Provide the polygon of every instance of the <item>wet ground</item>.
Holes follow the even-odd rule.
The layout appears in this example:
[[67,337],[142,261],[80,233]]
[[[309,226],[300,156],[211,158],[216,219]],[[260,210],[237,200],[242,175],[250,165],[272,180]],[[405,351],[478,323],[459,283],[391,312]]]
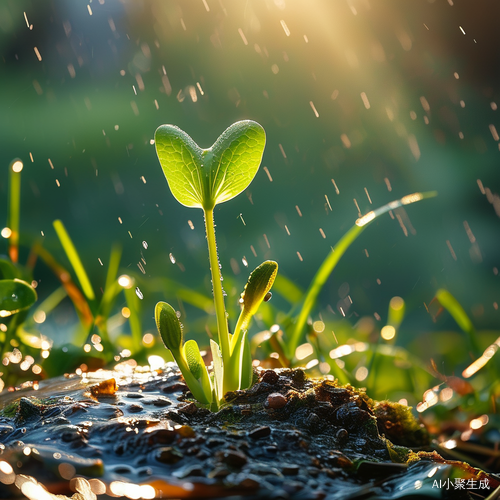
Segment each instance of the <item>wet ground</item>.
[[187,389],[174,364],[156,371],[124,363],[114,371],[100,371],[83,377],[69,376],[42,383],[38,390],[29,389],[3,394],[0,398],[0,499],[23,497],[39,500],[71,497],[75,500],[119,498],[228,498],[314,500],[318,499],[485,498],[499,485],[496,478],[460,463],[447,462],[435,453],[427,452],[429,441],[426,431],[413,418],[408,408],[397,404],[376,402],[350,386],[339,387],[333,380],[308,380],[301,370],[260,370],[257,383],[248,391],[239,391],[226,395],[227,405],[214,414],[190,401]]

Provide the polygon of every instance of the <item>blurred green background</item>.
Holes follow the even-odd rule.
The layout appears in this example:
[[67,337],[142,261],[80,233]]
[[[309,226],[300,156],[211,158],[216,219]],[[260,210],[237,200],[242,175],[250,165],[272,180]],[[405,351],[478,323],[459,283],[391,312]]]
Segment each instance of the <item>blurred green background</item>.
[[[31,242],[39,240],[69,269],[51,222],[60,218],[73,238],[96,291],[103,287],[111,246],[116,241],[124,247],[120,270],[136,276],[141,290],[144,331],[154,331],[153,304],[166,299],[175,304],[175,296],[152,285],[155,277],[168,277],[208,294],[211,290],[202,212],[180,206],[169,192],[152,143],[155,128],[164,122],[179,125],[202,147],[209,147],[226,127],[240,119],[254,119],[264,126],[268,138],[260,172],[244,195],[217,207],[215,215],[220,258],[233,308],[250,271],[266,258],[278,261],[281,273],[304,289],[335,242],[350,228],[360,214],[415,191],[438,190],[439,196],[383,217],[364,232],[342,259],[319,299],[324,321],[341,318],[341,306],[352,324],[365,315],[374,318],[379,328],[385,324],[390,297],[403,296],[408,312],[400,333],[403,346],[428,335],[425,356],[433,355],[432,330],[459,330],[448,314],[442,314],[435,323],[425,308],[440,287],[455,295],[480,331],[498,329],[500,230],[498,106],[500,98],[498,27],[500,4],[486,1],[307,0],[87,0],[2,0],[0,4],[0,166],[0,222],[8,218],[8,164],[16,157],[22,158],[21,263],[26,260]],[[39,329],[62,343],[75,316],[70,307],[63,308]],[[43,300],[58,284],[44,264],[36,265],[37,292]],[[7,253],[7,241],[1,238],[0,253]],[[286,309],[278,296],[272,302]]]

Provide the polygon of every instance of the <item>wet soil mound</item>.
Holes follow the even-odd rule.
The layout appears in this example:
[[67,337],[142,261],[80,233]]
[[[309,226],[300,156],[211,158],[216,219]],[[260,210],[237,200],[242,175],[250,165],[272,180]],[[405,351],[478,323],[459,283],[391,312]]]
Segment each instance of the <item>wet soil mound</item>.
[[466,488],[456,488],[457,478],[487,485],[483,498],[498,485],[494,478],[463,464],[447,462],[435,453],[412,451],[428,446],[428,434],[414,419],[408,407],[386,402],[376,403],[363,392],[327,379],[311,380],[300,370],[260,370],[256,384],[250,390],[227,393],[226,403],[218,413],[212,413],[194,403],[175,366],[170,364],[160,371],[133,368],[125,364],[117,371],[54,379],[38,390],[18,391],[0,396],[0,498],[5,499],[23,495],[33,499],[56,499],[51,494],[73,495],[73,500],[87,500],[115,498],[256,498],[310,500],[321,499],[472,498]]

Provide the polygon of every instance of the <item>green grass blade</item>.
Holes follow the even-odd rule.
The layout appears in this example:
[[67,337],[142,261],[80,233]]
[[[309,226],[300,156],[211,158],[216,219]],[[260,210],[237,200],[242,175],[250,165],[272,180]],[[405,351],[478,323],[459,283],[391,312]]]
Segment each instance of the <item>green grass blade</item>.
[[98,312],[95,318],[94,324],[99,328],[100,332],[104,335],[106,340],[109,340],[109,336],[107,326],[107,322],[109,318],[116,298],[122,289],[120,285],[117,282],[117,275],[122,252],[121,245],[113,245],[110,255],[110,259],[107,272],[104,292],[101,299]]
[[74,245],[61,220],[55,220],[53,223],[54,228],[66,254],[75,272],[84,293],[89,300],[95,300],[95,295],[86,272]]
[[16,159],[11,162],[9,169],[10,173],[10,200],[8,226],[12,232],[9,239],[9,256],[13,263],[17,263],[19,255],[19,232],[20,210],[21,182],[21,171],[23,167],[22,160]]
[[340,239],[317,271],[306,294],[303,305],[299,314],[292,334],[288,346],[288,356],[292,358],[299,343],[307,320],[321,290],[342,256],[359,235],[374,219],[383,214],[399,207],[406,205],[428,198],[436,196],[437,192],[426,192],[424,193],[415,193],[389,203],[373,211],[358,219],[353,227]]
[[67,298],[67,293],[64,287],[60,286],[55,290],[42,302],[38,306],[34,312],[32,316],[33,317],[43,312],[46,316],[53,311],[66,296]]
[[476,358],[481,355],[481,351],[477,343],[476,336],[476,331],[470,319],[463,308],[454,296],[446,290],[440,289],[436,294],[435,298],[438,300],[442,307],[446,309],[466,335],[469,343],[469,347],[471,351]]
[[128,307],[130,311],[130,317],[128,318],[131,331],[133,350],[133,354],[137,354],[142,348],[142,329],[140,317],[140,302],[138,297],[136,294],[134,286],[128,288],[124,288],[124,293]]
[[294,305],[300,302],[304,295],[304,291],[300,288],[292,281],[282,274],[278,274],[275,279],[273,287],[273,291],[280,295],[292,305]]
[[118,244],[113,244],[110,255],[110,259],[107,272],[105,286],[105,294],[107,289],[110,289],[115,284],[121,258],[122,252],[122,247]]

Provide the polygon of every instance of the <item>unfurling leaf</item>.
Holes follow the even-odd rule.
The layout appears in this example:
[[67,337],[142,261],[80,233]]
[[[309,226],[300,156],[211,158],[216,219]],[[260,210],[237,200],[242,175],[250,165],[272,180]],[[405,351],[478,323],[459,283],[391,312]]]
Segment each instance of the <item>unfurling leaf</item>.
[[246,329],[251,318],[257,311],[260,305],[267,297],[276,277],[278,270],[278,264],[273,261],[265,261],[252,272],[241,296],[240,302],[243,307],[242,314],[242,321],[241,328]]
[[205,366],[198,347],[197,343],[193,340],[188,340],[184,345],[184,354],[188,365],[191,372],[196,379],[201,379],[203,369]]
[[158,331],[166,347],[172,351],[179,351],[182,345],[183,338],[181,325],[174,309],[168,303],[162,302],[158,302],[155,308],[155,320]]

